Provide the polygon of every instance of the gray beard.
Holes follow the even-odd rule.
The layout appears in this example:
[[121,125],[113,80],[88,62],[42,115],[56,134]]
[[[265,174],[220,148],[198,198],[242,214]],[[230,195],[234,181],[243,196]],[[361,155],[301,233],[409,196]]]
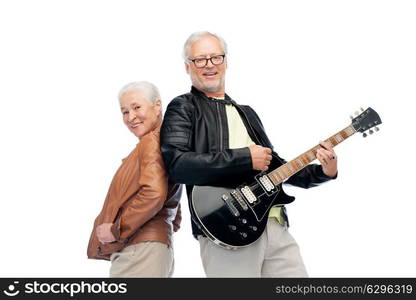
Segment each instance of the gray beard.
[[212,87],[204,87],[205,90],[211,93],[217,92],[220,88],[222,86],[220,85]]
[[221,88],[222,84],[221,80],[220,80],[217,85],[213,86],[207,86],[203,84],[202,85],[202,86],[205,92],[206,91],[212,93],[218,92]]

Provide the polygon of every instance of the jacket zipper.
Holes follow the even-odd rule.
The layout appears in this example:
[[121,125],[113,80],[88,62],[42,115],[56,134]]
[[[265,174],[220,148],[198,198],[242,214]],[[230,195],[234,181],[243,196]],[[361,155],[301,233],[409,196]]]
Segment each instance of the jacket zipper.
[[[250,129],[253,134],[253,135],[256,139],[259,145],[263,146],[255,132],[251,124],[248,120],[248,118],[246,114],[243,109],[242,109],[238,107],[238,111],[239,109],[243,114],[248,125],[249,125]],[[272,156],[274,157],[282,163],[282,165],[286,163],[287,162],[282,161],[280,158],[273,154],[273,152],[272,151]]]
[[263,145],[262,144],[260,141],[260,140],[256,134],[253,128],[252,127],[251,123],[248,120],[248,118],[246,114],[243,109],[242,109],[238,107],[238,110],[242,112],[245,118],[246,123],[249,125],[249,128],[253,135],[257,141],[258,146],[259,145]]
[[221,116],[219,107],[219,103],[217,101],[216,104],[217,110],[219,122],[219,129],[220,145],[220,151],[224,150],[223,149],[223,133]]

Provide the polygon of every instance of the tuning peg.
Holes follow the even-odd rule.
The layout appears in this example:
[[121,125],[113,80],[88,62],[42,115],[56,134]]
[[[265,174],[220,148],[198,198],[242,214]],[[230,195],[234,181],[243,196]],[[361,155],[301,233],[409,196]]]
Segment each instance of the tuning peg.
[[350,115],[350,119],[353,120],[354,119],[353,115]]
[[379,129],[376,125],[375,130],[376,132],[380,130]]
[[364,138],[367,137],[367,133],[364,132],[363,135]]
[[361,106],[360,108],[362,113],[364,110]]
[[370,128],[369,133],[370,135],[374,133],[375,132],[371,129]]

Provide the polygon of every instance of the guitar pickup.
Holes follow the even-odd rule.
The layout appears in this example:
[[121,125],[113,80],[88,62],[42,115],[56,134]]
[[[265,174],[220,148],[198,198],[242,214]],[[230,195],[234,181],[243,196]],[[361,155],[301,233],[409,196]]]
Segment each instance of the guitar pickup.
[[267,175],[262,175],[264,176],[259,177],[259,180],[263,187],[267,192],[269,192],[274,189],[274,185],[268,177]]
[[240,213],[236,207],[233,203],[232,199],[230,198],[226,195],[222,195],[222,199],[225,203],[227,207],[230,211],[235,217],[239,217],[240,215]]
[[248,186],[245,186],[240,189],[241,192],[250,204],[252,204],[257,201],[257,197],[255,195]]
[[266,193],[266,194],[270,196],[278,191],[278,187],[274,185],[274,184],[269,177],[265,174],[260,174],[256,176],[255,177],[256,180]]

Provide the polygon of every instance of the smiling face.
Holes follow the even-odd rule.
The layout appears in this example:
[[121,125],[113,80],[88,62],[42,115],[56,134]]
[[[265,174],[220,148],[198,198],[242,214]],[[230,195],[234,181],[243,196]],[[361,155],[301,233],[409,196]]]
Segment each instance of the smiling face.
[[[226,57],[224,61],[221,65],[213,65],[209,59],[206,66],[202,68],[197,68],[193,62],[188,62],[185,64],[187,73],[189,74],[194,87],[203,92],[209,97],[224,97],[225,91],[225,73],[227,66]],[[189,49],[188,59],[207,58],[207,59],[217,55],[223,55],[224,51],[219,40],[214,36],[206,35],[192,43]]]
[[123,121],[132,133],[140,139],[140,138],[148,133],[152,130],[155,129],[158,123],[161,119],[161,101],[157,99],[153,106],[150,101],[147,100],[148,96],[146,92],[141,90],[132,90],[126,92],[121,96],[120,101],[120,106],[123,117]]

